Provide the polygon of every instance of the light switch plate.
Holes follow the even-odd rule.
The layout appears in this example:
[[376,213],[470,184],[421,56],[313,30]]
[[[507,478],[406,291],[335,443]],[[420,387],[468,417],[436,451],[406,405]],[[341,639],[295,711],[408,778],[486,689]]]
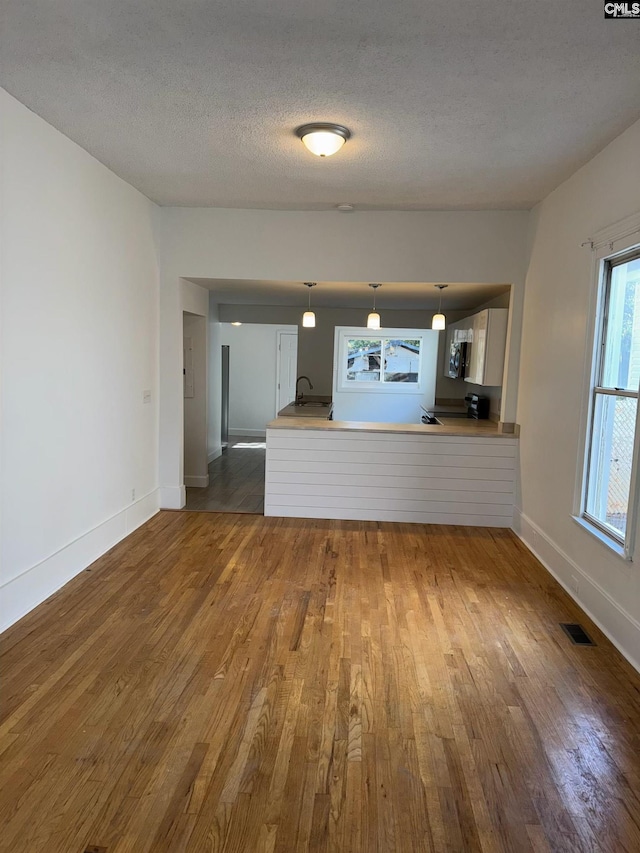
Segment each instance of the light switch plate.
[[144,390],[143,393],[143,404],[147,404],[150,403],[151,399],[151,390]]

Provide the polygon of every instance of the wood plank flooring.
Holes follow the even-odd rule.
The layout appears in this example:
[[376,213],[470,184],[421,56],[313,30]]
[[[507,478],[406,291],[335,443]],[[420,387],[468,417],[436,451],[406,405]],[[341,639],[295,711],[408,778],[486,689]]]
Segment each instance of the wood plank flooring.
[[[261,516],[162,512],[2,636],[2,715],[0,723],[0,850],[55,853],[172,851],[244,853],[307,851],[460,853],[464,851],[612,851],[640,851],[640,679],[509,530],[382,523],[280,519]],[[580,620],[599,644],[593,648],[573,647],[557,623]]]
[[229,438],[229,444],[221,456],[208,465],[210,482],[207,488],[187,487],[186,510],[224,512],[245,512],[263,515],[264,507],[266,446],[264,439],[248,436],[234,436]]

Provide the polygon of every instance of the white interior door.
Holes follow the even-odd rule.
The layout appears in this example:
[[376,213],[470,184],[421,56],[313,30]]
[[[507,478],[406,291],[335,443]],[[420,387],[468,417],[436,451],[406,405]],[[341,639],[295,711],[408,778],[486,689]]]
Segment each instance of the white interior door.
[[278,355],[277,386],[277,412],[295,400],[297,371],[297,354],[298,334],[289,332],[278,332]]

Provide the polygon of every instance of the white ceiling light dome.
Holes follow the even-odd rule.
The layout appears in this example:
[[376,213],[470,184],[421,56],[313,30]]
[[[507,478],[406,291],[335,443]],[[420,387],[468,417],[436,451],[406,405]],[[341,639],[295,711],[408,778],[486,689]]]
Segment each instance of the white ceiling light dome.
[[322,157],[331,156],[341,149],[344,144],[351,136],[349,129],[341,125],[323,122],[306,124],[296,129],[296,133],[307,149],[316,155]]

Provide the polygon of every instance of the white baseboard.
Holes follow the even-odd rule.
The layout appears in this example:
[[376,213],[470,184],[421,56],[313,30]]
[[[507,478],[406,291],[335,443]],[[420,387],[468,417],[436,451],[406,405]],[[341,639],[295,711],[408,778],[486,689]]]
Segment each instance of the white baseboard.
[[266,429],[261,430],[249,429],[231,429],[231,427],[228,431],[229,435],[236,435],[266,438]]
[[159,508],[159,495],[156,489],[104,521],[45,559],[0,586],[2,605],[0,616],[0,630],[5,630],[45,600],[107,551],[157,513]]
[[218,445],[218,447],[211,451],[208,455],[208,464],[209,464],[218,458],[222,455],[222,447]]
[[[617,602],[531,520],[517,508],[515,508],[513,529],[516,534],[534,555],[608,638],[636,670],[640,671],[640,623]],[[572,578],[577,578],[579,585],[579,592],[575,593]]]
[[204,476],[191,476],[185,475],[184,478],[185,486],[188,487],[206,488],[209,484],[209,476],[208,474]]
[[159,492],[160,493],[159,502],[160,508],[165,509],[182,509],[186,504],[186,488],[184,485],[175,487],[160,487]]

